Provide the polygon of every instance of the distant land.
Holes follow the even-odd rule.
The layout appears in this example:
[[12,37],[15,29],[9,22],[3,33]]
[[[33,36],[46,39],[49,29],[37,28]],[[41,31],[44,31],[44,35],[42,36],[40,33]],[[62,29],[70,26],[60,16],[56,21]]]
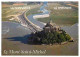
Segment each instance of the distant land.
[[[78,22],[78,1],[69,1],[65,2],[67,1],[57,2],[59,1],[53,2],[55,1],[51,2],[46,2],[46,1],[44,2],[2,2],[2,55],[54,55],[52,56],[57,55],[55,56],[64,55],[69,55],[78,56],[78,25],[79,27]],[[28,43],[28,39],[33,39],[32,40],[32,42],[34,38],[35,40],[33,41],[37,43],[38,44],[31,43],[33,44]],[[37,38],[39,41],[41,37],[42,39],[39,43],[42,41],[41,45],[40,43],[39,45],[37,41],[36,42]],[[66,42],[65,39],[69,39],[66,41],[70,41],[71,39],[71,42],[68,42],[64,44],[61,43]],[[45,31],[45,32],[49,31],[48,32],[45,36],[45,33],[41,33],[41,31]],[[25,9],[21,9],[18,7],[22,7],[22,8],[26,7]],[[64,36],[65,34],[69,36],[67,38]],[[52,23],[57,25],[58,26],[52,25],[51,24],[51,23],[52,22]],[[56,43],[54,44],[55,40],[53,40],[53,38],[56,39]],[[62,9],[55,9],[56,7],[60,8]],[[31,38],[30,38],[32,34],[33,35],[35,35]],[[54,31],[57,30],[55,33],[51,31]],[[13,7],[15,9],[10,9]],[[48,22],[51,20],[52,20],[50,23]],[[63,31],[65,33],[60,33]],[[62,31],[58,30],[61,29],[62,29]],[[45,44],[46,42],[47,44],[47,45]],[[59,44],[55,44],[57,43],[59,43]],[[51,26],[47,26],[48,25],[49,25]],[[17,8],[19,9],[16,9]],[[53,27],[55,28],[52,28]],[[39,34],[40,33],[42,34]],[[47,38],[49,39],[46,39]],[[18,52],[20,53],[17,53]]]

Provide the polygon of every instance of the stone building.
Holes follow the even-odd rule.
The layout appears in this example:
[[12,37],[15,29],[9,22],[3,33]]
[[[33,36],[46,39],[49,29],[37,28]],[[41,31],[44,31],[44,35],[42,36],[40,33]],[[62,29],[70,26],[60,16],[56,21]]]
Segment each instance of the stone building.
[[59,31],[60,33],[60,29],[61,30],[59,26],[58,26],[54,23],[52,21],[51,19],[45,26],[44,28],[43,28],[45,32]]

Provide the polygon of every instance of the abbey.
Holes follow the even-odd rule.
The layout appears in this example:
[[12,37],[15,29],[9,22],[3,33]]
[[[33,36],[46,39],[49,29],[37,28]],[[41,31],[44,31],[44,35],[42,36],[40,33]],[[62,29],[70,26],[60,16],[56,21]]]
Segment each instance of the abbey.
[[56,31],[61,33],[62,32],[61,27],[52,22],[52,20],[50,20],[45,26],[43,29],[45,32],[51,32]]
[[66,33],[63,29],[60,29],[62,28],[51,21],[53,20],[50,20],[44,27],[42,31],[37,31],[36,33],[32,33],[29,39],[28,38],[30,44],[32,42],[34,44],[48,44],[46,45],[50,44],[53,45],[54,44],[58,44],[56,43],[61,44],[68,42],[73,42],[74,41],[72,37],[70,37],[70,35]]

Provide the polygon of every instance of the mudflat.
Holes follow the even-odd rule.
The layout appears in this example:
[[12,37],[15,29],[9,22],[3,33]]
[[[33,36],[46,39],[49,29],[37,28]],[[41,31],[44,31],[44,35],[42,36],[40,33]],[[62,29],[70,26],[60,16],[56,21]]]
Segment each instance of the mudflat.
[[[30,44],[27,44],[27,40],[26,40],[28,35],[29,35],[29,32],[30,32],[29,29],[27,28],[27,30],[25,31],[25,34],[24,31],[25,29],[23,29],[24,27],[20,27],[15,30],[14,33],[13,32],[9,32],[7,34],[4,34],[2,35],[2,55],[57,55],[58,56],[58,55],[78,55],[78,36],[77,33],[78,33],[78,27],[77,24],[70,27],[66,27],[66,29],[65,29],[65,27],[63,29],[66,30],[67,33],[71,34],[71,37],[73,37],[74,38],[74,42],[71,43],[70,41],[69,43],[63,45],[52,45],[51,47],[50,45],[30,45]],[[21,50],[24,51],[24,53],[9,53],[10,50],[13,50],[13,51],[19,51]],[[8,54],[6,54],[4,53],[4,50],[7,50],[8,51]],[[19,36],[19,35],[24,34],[23,36]],[[33,52],[33,50],[36,51],[36,53]],[[44,52],[44,53],[42,53],[40,51]],[[18,34],[18,36],[15,35]],[[31,51],[32,53],[29,53]],[[68,29],[67,31],[66,29]],[[23,31],[22,33],[21,31]],[[76,34],[74,34],[75,32]],[[14,29],[12,30],[13,31]],[[74,28],[72,29],[72,28]],[[74,33],[73,32],[74,31]],[[76,28],[75,27],[76,27]],[[76,29],[76,30],[75,30]],[[18,33],[19,33],[19,34]],[[74,34],[74,35],[73,34]],[[75,38],[74,37],[75,37]],[[27,53],[26,53],[27,52]]]

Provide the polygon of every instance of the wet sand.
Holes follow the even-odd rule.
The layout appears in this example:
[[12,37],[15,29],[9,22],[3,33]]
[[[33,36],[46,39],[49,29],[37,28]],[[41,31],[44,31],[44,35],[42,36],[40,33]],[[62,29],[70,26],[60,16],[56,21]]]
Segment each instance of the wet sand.
[[2,34],[2,54],[5,55],[3,51],[5,50],[9,51],[10,50],[15,50],[13,51],[17,50],[16,51],[22,50],[27,51],[25,50],[30,51],[31,49],[31,51],[36,50],[40,51],[39,50],[43,51],[46,50],[45,53],[41,54],[43,53],[37,53],[33,54],[35,53],[31,54],[26,54],[28,53],[20,54],[21,53],[17,54],[16,53],[14,54],[6,54],[9,55],[58,55],[56,56],[61,55],[67,55],[65,56],[70,55],[78,55],[78,29],[77,31],[78,27],[77,25],[74,25],[70,27],[66,27],[62,28],[67,31],[66,32],[70,34],[70,36],[74,38],[75,42],[70,43],[70,42],[64,45],[52,45],[54,46],[46,45],[31,45],[27,44],[26,37],[27,39],[27,36],[32,32],[27,28],[25,29],[24,27],[19,25],[15,26],[15,22],[14,24],[13,22],[14,28],[13,27],[10,22],[9,24],[11,25],[8,26],[6,23],[4,25],[3,23],[3,27],[5,25],[6,26],[7,25],[7,27],[8,27],[10,31],[8,33],[4,34]]

